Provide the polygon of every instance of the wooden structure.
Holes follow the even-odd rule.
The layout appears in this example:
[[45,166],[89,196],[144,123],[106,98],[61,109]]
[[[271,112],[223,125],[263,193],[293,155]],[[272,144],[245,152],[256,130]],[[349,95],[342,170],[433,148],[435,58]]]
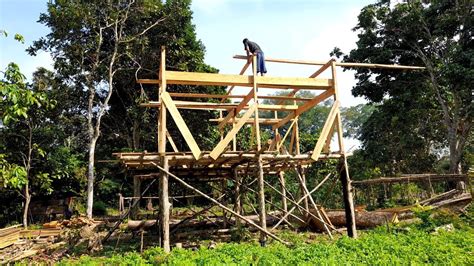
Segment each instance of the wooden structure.
[[[256,57],[235,56],[236,59],[246,59],[245,64],[238,75],[207,73],[195,73],[166,70],[166,50],[162,46],[159,79],[139,79],[138,83],[155,85],[158,89],[159,99],[142,104],[143,107],[158,108],[158,145],[157,152],[125,152],[114,154],[128,169],[148,170],[146,174],[137,175],[136,178],[159,178],[160,208],[159,220],[160,242],[166,251],[170,251],[170,240],[169,221],[170,217],[168,185],[170,178],[193,192],[207,198],[214,204],[223,208],[224,218],[229,214],[234,215],[237,227],[242,222],[246,222],[261,232],[260,243],[265,246],[267,236],[281,240],[267,229],[265,187],[275,190],[281,197],[282,202],[280,211],[284,214],[277,226],[285,221],[294,209],[321,222],[329,236],[334,229],[311,195],[316,190],[328,179],[333,177],[328,176],[312,191],[308,190],[305,177],[305,169],[318,160],[336,159],[340,161],[339,167],[340,179],[342,183],[347,222],[348,235],[356,237],[351,185],[344,149],[340,108],[340,99],[336,74],[337,63],[333,60],[319,62],[267,59],[268,62],[315,65],[315,72],[307,78],[258,76],[256,72]],[[201,149],[180,113],[181,109],[213,111],[220,116],[207,122],[214,123],[221,133],[221,139],[211,151],[205,151]],[[298,124],[298,119],[300,115],[328,99],[332,99],[332,107],[312,151],[301,154]],[[233,180],[235,198],[233,202],[233,209],[227,207],[229,197],[214,198],[200,191],[185,181],[183,177],[200,178],[216,178],[222,180],[222,196],[226,193],[226,180]],[[168,86],[173,84],[194,85],[210,85],[229,86],[226,95],[168,92]],[[254,191],[257,192],[259,223],[256,224],[242,216],[243,189],[248,191],[254,181],[257,185]],[[301,196],[299,200],[289,197],[286,189],[284,172],[289,170],[296,171],[301,189]],[[253,146],[251,150],[241,150],[237,144],[237,133],[247,126],[251,127]],[[175,123],[187,145],[189,151],[178,151],[172,137],[167,130],[167,123]],[[259,88],[291,90],[286,96],[259,96]],[[264,178],[269,175],[279,176],[280,188],[273,187]],[[267,143],[261,142],[261,131],[264,126],[272,135],[272,139]],[[313,98],[304,98],[296,96],[299,90],[310,90],[316,94]],[[240,96],[231,94],[235,87],[245,87],[249,90]],[[196,102],[188,99],[218,99],[218,103],[214,102]],[[331,150],[331,141],[337,135],[338,149]],[[272,118],[259,118],[265,112],[270,112]],[[256,180],[249,182],[244,179],[248,176],[254,176]],[[329,78],[321,78],[322,72],[329,72]],[[264,104],[262,100],[273,100],[275,104]],[[366,67],[380,67],[381,65],[366,64]],[[228,102],[232,98],[240,101],[233,103]],[[250,75],[244,75],[250,66]],[[288,210],[289,205],[293,205],[292,210]],[[400,66],[385,66],[396,68]],[[166,120],[171,117],[172,122]]]

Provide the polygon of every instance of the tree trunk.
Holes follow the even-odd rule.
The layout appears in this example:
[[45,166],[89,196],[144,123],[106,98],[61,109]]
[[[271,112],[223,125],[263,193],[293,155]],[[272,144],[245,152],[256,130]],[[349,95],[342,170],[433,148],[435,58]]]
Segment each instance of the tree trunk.
[[28,215],[29,205],[31,200],[31,196],[29,192],[29,183],[27,182],[25,186],[25,190],[24,194],[25,198],[25,202],[23,216],[23,225],[26,230],[28,223]]
[[87,216],[88,218],[92,218],[93,213],[93,207],[94,185],[95,178],[94,173],[94,168],[95,152],[97,137],[91,136],[91,141],[89,145],[89,158],[87,180],[88,180],[87,187]]

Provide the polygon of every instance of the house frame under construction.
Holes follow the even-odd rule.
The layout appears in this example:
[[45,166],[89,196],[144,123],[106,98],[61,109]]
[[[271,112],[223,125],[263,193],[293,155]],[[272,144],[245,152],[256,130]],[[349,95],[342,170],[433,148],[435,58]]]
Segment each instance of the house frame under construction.
[[[157,152],[128,152],[113,154],[129,169],[134,170],[141,169],[149,172],[135,176],[136,180],[147,178],[159,178],[159,230],[160,242],[165,251],[170,251],[170,208],[168,183],[170,179],[184,186],[187,190],[206,198],[223,209],[224,218],[226,213],[234,216],[236,225],[244,222],[260,231],[260,241],[263,245],[268,237],[284,242],[267,227],[266,220],[268,203],[265,197],[265,188],[273,190],[281,196],[281,204],[275,206],[281,213],[279,224],[286,222],[288,217],[299,218],[292,213],[295,209],[319,221],[326,232],[330,235],[334,228],[311,196],[328,179],[337,177],[326,176],[310,192],[306,183],[305,170],[313,163],[320,160],[334,159],[339,160],[338,172],[342,187],[348,236],[356,237],[356,231],[351,186],[343,141],[340,108],[340,100],[336,72],[336,66],[351,67],[379,67],[407,69],[423,69],[418,67],[349,63],[338,63],[332,59],[326,62],[318,62],[274,59],[266,58],[267,62],[310,65],[315,67],[315,72],[307,78],[289,77],[258,76],[256,70],[256,57],[234,56],[234,58],[244,60],[245,64],[238,75],[170,71],[166,69],[166,50],[162,46],[161,59],[158,79],[139,79],[138,83],[157,85],[159,99],[142,104],[143,107],[158,108],[158,145]],[[221,134],[221,139],[211,151],[201,150],[180,113],[180,109],[214,111],[220,116],[205,123],[215,123]],[[306,153],[301,153],[298,120],[303,113],[328,99],[332,99],[332,106],[313,150]],[[223,196],[216,198],[204,193],[185,181],[184,177],[201,178],[210,176],[223,180],[232,180],[235,198],[230,204],[228,197]],[[251,221],[242,214],[242,186],[251,187],[248,183],[244,184],[243,177],[251,175],[255,177],[259,217],[258,222]],[[229,86],[226,94],[172,93],[167,91],[167,86],[172,84],[193,85],[210,85]],[[301,193],[300,200],[288,197],[284,171],[296,171]],[[167,117],[173,119],[190,151],[179,151],[167,129]],[[252,149],[243,151],[238,149],[236,134],[243,128],[249,126],[252,130]],[[291,91],[285,96],[264,96],[258,94],[259,88]],[[261,143],[261,126],[271,127],[272,137],[268,143]],[[264,176],[277,175],[281,187],[276,188],[266,181]],[[313,98],[298,97],[297,92],[301,90],[309,90],[316,93]],[[232,95],[234,87],[247,87],[249,92],[240,95]],[[188,101],[179,100],[184,98],[189,99],[219,99],[219,103]],[[336,137],[337,149],[331,151],[331,140]],[[270,112],[273,118],[259,118],[263,112]],[[274,104],[263,104],[261,100],[273,100]],[[322,72],[329,72],[329,78],[321,78]],[[239,99],[238,103],[229,103],[228,99]],[[225,192],[227,182],[222,182],[222,188]],[[244,74],[250,68],[250,75]]]

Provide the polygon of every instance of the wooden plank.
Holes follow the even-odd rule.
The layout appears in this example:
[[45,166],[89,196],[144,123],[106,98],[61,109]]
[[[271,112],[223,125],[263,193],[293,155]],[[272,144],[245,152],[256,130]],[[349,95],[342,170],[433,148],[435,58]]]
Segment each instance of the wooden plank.
[[179,152],[179,151],[172,138],[168,131],[166,131],[166,135],[168,140],[170,143],[172,147],[174,152]]
[[235,109],[228,113],[221,123],[218,126],[219,129],[223,129],[227,122],[228,121],[239,113],[248,103],[253,97],[254,92],[252,89],[247,96],[243,99]]
[[[253,77],[254,75],[253,82],[253,88],[254,102],[256,106],[256,108],[254,118],[255,122],[254,124],[256,141],[257,143],[257,151],[261,151],[261,141],[260,132],[259,117],[259,113],[260,105],[258,102],[258,88],[257,79],[260,83],[260,77],[258,77],[257,68],[257,57],[253,55]],[[266,228],[266,225],[261,227]]]
[[[426,67],[414,66],[399,65],[391,64],[383,64],[361,63],[344,63],[338,62],[340,63],[336,63],[336,66],[343,67],[350,67],[373,68],[378,68],[397,69],[404,70],[402,69],[411,70],[424,70]],[[327,62],[323,61],[318,61],[298,60],[284,59],[280,59],[265,57],[265,62],[284,63],[294,64],[311,65],[323,65]],[[232,58],[237,59],[243,59],[247,60],[247,56],[243,55],[236,55]]]
[[[166,71],[167,84],[198,85],[210,85],[225,86],[232,85],[236,86],[253,87],[253,76],[210,73],[172,71]],[[274,77],[264,76],[259,78],[259,87],[266,88],[286,88],[291,87],[307,89],[327,89],[332,86],[332,80],[328,79],[318,79],[294,77]],[[139,79],[137,83],[148,84],[159,84],[159,80],[147,79]]]
[[308,110],[326,99],[334,94],[334,89],[330,89],[318,95],[310,101],[298,107],[298,108],[295,112],[291,113],[280,121],[280,122],[276,124],[271,128],[274,130],[280,127],[285,124],[292,119]]
[[210,154],[210,157],[216,160],[224,150],[225,148],[229,143],[232,139],[234,135],[236,135],[240,129],[245,123],[246,120],[250,118],[250,116],[254,113],[256,109],[256,105],[254,103],[249,109],[243,116],[241,119],[226,136],[223,140],[220,141]]
[[[239,75],[243,75],[247,69],[250,65],[250,61],[248,59],[246,63],[239,73]],[[226,93],[226,96],[230,96],[230,95],[232,91],[235,87],[236,86],[230,86]],[[220,101],[223,102],[228,98],[224,98]]]
[[[178,109],[205,109],[203,110],[213,109],[226,110],[235,108],[239,106],[239,104],[225,103],[220,103],[200,102],[178,101],[174,100],[173,102]],[[298,106],[294,105],[280,105],[262,104],[258,106],[263,110],[272,111],[293,111],[298,109]],[[146,107],[160,107],[162,103],[153,101],[146,103],[140,105]],[[247,106],[243,106],[241,110],[250,108],[246,105]]]
[[327,120],[326,120],[322,130],[312,154],[311,158],[316,161],[317,161],[328,136],[329,132],[333,125],[336,117],[337,113],[339,113],[339,101],[335,101],[333,105],[328,116]]
[[[232,95],[212,94],[190,93],[171,93],[172,92],[169,93],[172,98],[201,98],[222,99],[231,98],[238,99],[242,99],[246,97],[248,95]],[[305,101],[303,102],[309,101],[313,98],[303,98],[287,96],[269,95],[259,95],[258,97],[262,99],[284,100]]]
[[166,106],[170,113],[177,126],[185,140],[187,144],[194,156],[197,161],[201,155],[201,151],[196,142],[185,122],[173,102],[173,101],[167,92],[163,92],[161,96],[161,99]]
[[[342,121],[340,114],[340,112],[338,112],[336,118],[336,128],[338,133],[338,137],[339,151],[341,154],[345,153],[345,150],[343,142],[343,138]],[[332,69],[332,76],[334,80],[334,88],[335,92],[334,97],[335,101],[339,101],[340,96],[339,96],[337,80],[336,66],[335,62],[332,62],[331,71]]]
[[[259,118],[259,123],[261,124],[270,125],[278,123],[281,120],[279,119],[275,119],[269,118],[271,119],[265,118]],[[218,122],[218,123],[223,121],[223,118],[217,118],[215,119],[209,119],[210,122]],[[244,123],[249,124],[250,124],[254,123],[254,119],[249,119]],[[236,118],[235,121],[236,123],[241,120],[240,118]],[[232,124],[235,122],[231,121],[228,121],[227,124]]]

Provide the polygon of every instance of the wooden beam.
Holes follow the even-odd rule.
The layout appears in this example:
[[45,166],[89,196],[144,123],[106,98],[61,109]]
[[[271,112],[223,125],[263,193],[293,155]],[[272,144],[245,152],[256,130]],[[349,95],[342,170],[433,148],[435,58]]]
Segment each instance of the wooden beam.
[[179,152],[179,151],[172,138],[168,131],[166,131],[166,135],[168,140],[170,143],[172,147],[174,152]]
[[[414,66],[399,65],[391,64],[383,64],[361,63],[336,63],[336,66],[342,67],[353,68],[359,67],[364,68],[385,68],[390,69],[411,70],[424,70],[426,67]],[[300,60],[280,59],[265,57],[265,62],[284,63],[294,64],[311,65],[323,65],[327,62],[323,61],[316,61]],[[243,59],[247,60],[247,56],[241,55],[236,55],[232,58],[237,59]]]
[[[239,74],[239,75],[243,75],[247,69],[250,65],[250,61],[248,59],[246,63],[244,66],[241,70]],[[227,96],[232,96],[230,95],[232,91],[235,87],[236,86],[230,86],[226,93]],[[223,102],[228,98],[224,98],[220,101]]]
[[170,238],[169,229],[170,207],[168,187],[168,178],[169,178],[167,173],[169,169],[168,159],[165,155],[162,159],[162,166],[164,170],[161,174],[159,185],[160,201],[160,229],[161,243],[165,253],[170,253]]
[[254,90],[251,90],[247,96],[237,105],[237,107],[226,115],[223,120],[218,126],[218,127],[221,131],[229,120],[237,115],[248,103],[251,99],[253,99]]
[[[178,109],[194,109],[199,110],[197,109],[212,110],[226,110],[233,109],[239,107],[239,104],[225,103],[196,102],[182,101],[178,101],[174,100],[173,102]],[[293,111],[298,109],[298,106],[294,105],[281,105],[261,104],[261,110],[268,111]],[[153,101],[146,103],[140,104],[140,106],[147,107],[160,107],[162,103]],[[241,110],[250,108],[246,105],[241,108]]]
[[240,129],[245,123],[246,120],[250,118],[250,116],[254,113],[256,109],[256,105],[254,103],[247,111],[243,116],[239,122],[238,122],[226,136],[223,140],[220,141],[210,154],[210,157],[216,160],[224,150],[227,145],[229,144],[233,137],[233,136],[237,134]]
[[[163,105],[159,110],[158,125],[158,152],[165,153],[166,151],[166,109]],[[161,55],[160,64],[159,77],[160,81],[159,86],[160,84],[159,91],[159,97],[161,97],[162,93],[166,92],[167,83],[166,74],[166,50],[165,46],[161,46]]]
[[[263,118],[259,118],[259,122],[260,124],[271,125],[279,122],[280,120],[281,119]],[[218,122],[218,123],[223,121],[223,118],[217,118],[215,119],[209,119],[210,122]],[[248,124],[252,124],[254,123],[254,119],[249,119],[244,123]],[[235,121],[236,123],[241,120],[240,118],[236,118]],[[232,124],[235,122],[231,121],[228,121],[227,124]]]
[[194,156],[197,161],[201,155],[201,151],[196,142],[185,122],[173,102],[173,101],[167,92],[161,94],[161,99],[166,106],[187,144]]
[[[261,81],[260,80],[259,76],[258,78],[257,67],[257,56],[253,56],[252,61],[253,59],[253,87],[254,103],[256,107],[254,118],[255,122],[254,124],[256,140],[257,144],[257,151],[261,151],[261,141],[260,132],[259,117],[259,113],[260,105],[258,102],[258,87],[257,80]],[[265,228],[266,228],[266,224],[265,227],[263,226],[261,227]]]
[[326,120],[322,130],[312,154],[311,158],[316,161],[317,161],[324,145],[327,139],[329,132],[333,125],[336,117],[337,113],[339,113],[339,103],[337,100],[333,105],[328,116],[327,120]]
[[[192,72],[170,71],[166,71],[167,84],[196,85],[210,85],[225,86],[230,85],[248,87],[253,87],[253,76],[241,75],[222,74],[210,73]],[[332,86],[332,80],[328,79],[317,79],[293,77],[273,77],[265,76],[263,77],[259,77],[259,87],[266,88],[282,88],[286,89],[289,87],[300,88],[310,90],[314,89],[318,90],[322,89],[325,90]],[[137,83],[148,84],[159,84],[160,80],[148,79],[139,79]]]
[[353,201],[351,181],[349,176],[349,172],[347,162],[345,157],[340,159],[339,168],[340,179],[342,187],[343,195],[343,199],[345,211],[346,223],[347,230],[348,236],[353,238],[357,238],[357,234],[355,216],[354,201]]
[[291,113],[280,121],[280,122],[276,124],[271,128],[274,130],[280,127],[285,124],[292,119],[313,107],[326,99],[334,94],[334,89],[330,89],[318,95],[310,101],[298,107],[295,111],[296,112]]
[[[248,95],[230,95],[212,94],[190,93],[171,93],[172,92],[169,93],[172,98],[200,98],[221,99],[231,98],[238,99],[242,99],[246,97]],[[287,96],[269,95],[259,95],[258,97],[262,99],[283,100],[305,101],[309,101],[313,98],[303,98]]]

